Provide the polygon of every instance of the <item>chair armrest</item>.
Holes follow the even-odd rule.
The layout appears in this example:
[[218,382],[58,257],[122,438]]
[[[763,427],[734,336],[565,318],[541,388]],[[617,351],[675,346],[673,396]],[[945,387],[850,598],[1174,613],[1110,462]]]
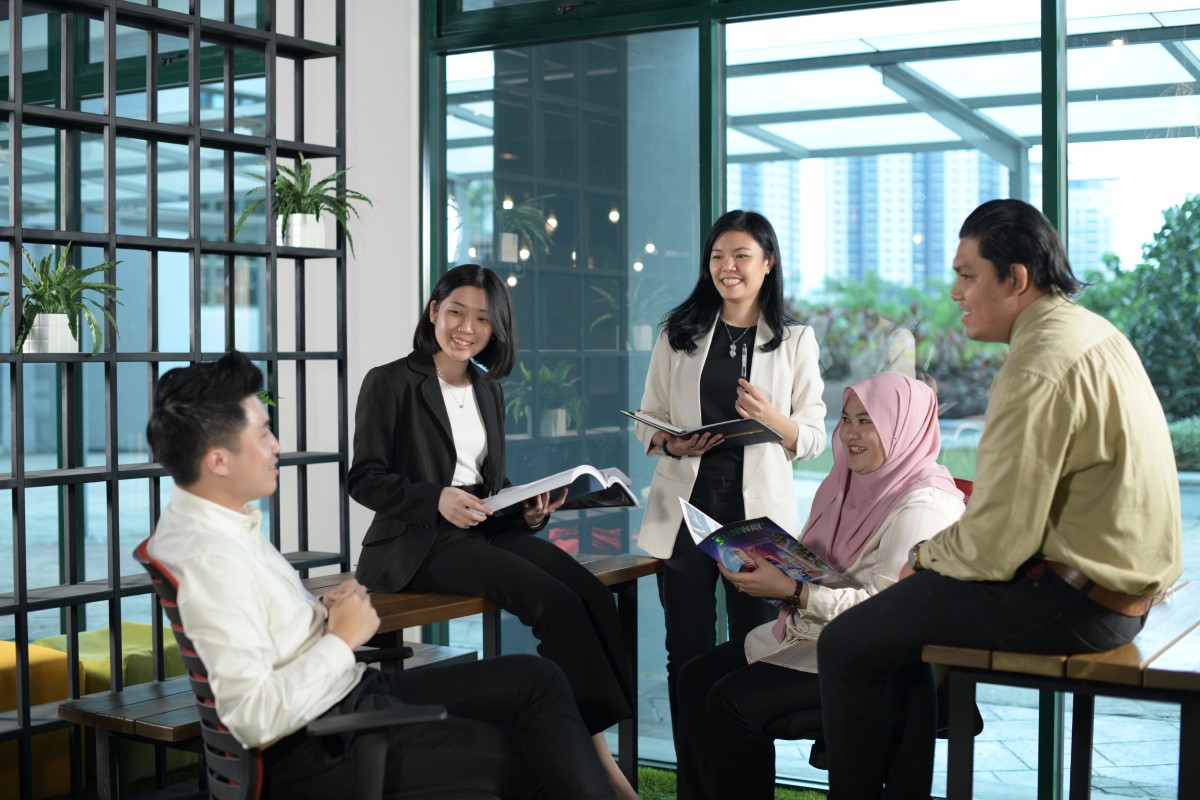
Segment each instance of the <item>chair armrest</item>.
[[320,718],[308,724],[306,728],[309,735],[320,736],[385,729],[394,726],[439,721],[447,718],[447,711],[443,706],[431,705],[406,705],[378,711],[361,712]]
[[355,662],[364,663],[376,663],[382,661],[394,661],[407,659],[413,655],[413,648],[406,646],[389,648],[367,648],[354,651]]

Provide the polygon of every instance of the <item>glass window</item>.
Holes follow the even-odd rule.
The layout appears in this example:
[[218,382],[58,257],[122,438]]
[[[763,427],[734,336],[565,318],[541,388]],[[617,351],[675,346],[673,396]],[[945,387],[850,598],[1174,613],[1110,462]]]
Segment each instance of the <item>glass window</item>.
[[[518,368],[505,380],[508,477],[519,483],[582,463],[624,469],[638,486],[648,486],[653,465],[630,435],[617,410],[635,408],[641,396],[657,325],[669,307],[682,299],[698,268],[699,227],[697,47],[693,29],[450,56],[447,60],[447,168],[446,266],[472,261],[494,269],[506,279],[515,304],[520,348]],[[557,514],[545,537],[575,552],[630,552],[641,512],[592,510]],[[651,593],[641,618],[643,683],[665,683],[664,652],[644,644],[662,640],[661,612]],[[671,760],[669,723],[651,730],[643,715],[641,750],[644,757]],[[505,653],[531,648],[534,640],[514,622],[503,632]],[[478,642],[478,626],[464,621],[452,626],[453,639]]]
[[[780,240],[784,290],[795,316],[816,329],[821,345],[828,432],[834,429],[844,386],[885,368],[932,375],[938,380],[943,408],[943,460],[956,476],[974,477],[974,448],[991,380],[1003,357],[1003,348],[967,341],[948,291],[958,228],[968,213],[986,199],[1011,196],[1041,204],[1040,24],[1037,3],[996,4],[980,0],[951,2],[811,15],[779,20],[730,24],[727,29],[727,207],[759,211],[772,221]],[[776,748],[779,777],[823,783],[826,774],[807,765],[808,747],[781,741]],[[794,467],[798,501],[805,513],[833,458],[829,452]],[[980,796],[987,796],[986,779],[977,777]]]

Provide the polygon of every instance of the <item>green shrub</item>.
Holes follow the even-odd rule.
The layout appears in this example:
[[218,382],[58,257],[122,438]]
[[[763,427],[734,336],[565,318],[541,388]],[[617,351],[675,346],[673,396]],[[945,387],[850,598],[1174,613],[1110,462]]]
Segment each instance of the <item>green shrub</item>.
[[1200,471],[1200,416],[1195,416],[1172,423],[1169,427],[1177,466],[1180,471]]

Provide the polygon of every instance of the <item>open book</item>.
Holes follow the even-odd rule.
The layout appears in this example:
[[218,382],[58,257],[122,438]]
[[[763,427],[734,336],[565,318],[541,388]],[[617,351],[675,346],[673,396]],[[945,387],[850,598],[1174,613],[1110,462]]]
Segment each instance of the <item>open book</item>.
[[680,497],[684,522],[699,548],[731,572],[741,571],[745,566],[753,567],[754,563],[746,551],[753,550],[794,579],[826,585],[850,584],[850,580],[834,569],[783,529],[766,517],[740,521],[723,526]]
[[671,424],[640,410],[634,411],[620,410],[620,413],[637,421],[681,438],[688,438],[697,434],[720,434],[725,438],[721,445],[744,446],[755,444],[777,442],[782,440],[782,435],[756,419],[739,418],[688,429]]
[[544,492],[551,492],[553,498],[561,488],[566,487],[568,491],[567,498],[560,510],[603,507],[637,507],[639,504],[631,489],[631,479],[618,468],[598,469],[589,465],[580,465],[574,468],[525,484],[508,487],[483,500],[484,505],[496,512],[509,508]]

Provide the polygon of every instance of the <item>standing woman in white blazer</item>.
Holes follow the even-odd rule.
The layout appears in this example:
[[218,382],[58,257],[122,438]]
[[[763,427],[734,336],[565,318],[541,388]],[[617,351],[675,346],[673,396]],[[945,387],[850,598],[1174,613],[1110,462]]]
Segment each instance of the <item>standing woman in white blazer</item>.
[[[714,561],[697,548],[683,526],[679,497],[683,497],[722,524],[765,515],[796,536],[801,531],[790,461],[815,458],[826,447],[825,412],[814,331],[789,317],[784,305],[778,241],[770,222],[757,212],[730,211],[717,220],[705,241],[697,283],[688,298],[668,313],[653,353],[640,410],[686,428],[742,417],[759,419],[782,435],[782,442],[739,447],[707,435],[682,439],[639,423],[635,431],[649,455],[658,457],[639,537],[640,548],[666,560],[666,569],[657,576],[666,625],[668,689],[673,729],[676,725],[676,679],[685,662],[716,645],[716,583],[722,579]],[[739,637],[773,616],[775,610],[758,598],[739,594],[726,582],[726,606],[730,637]]]

